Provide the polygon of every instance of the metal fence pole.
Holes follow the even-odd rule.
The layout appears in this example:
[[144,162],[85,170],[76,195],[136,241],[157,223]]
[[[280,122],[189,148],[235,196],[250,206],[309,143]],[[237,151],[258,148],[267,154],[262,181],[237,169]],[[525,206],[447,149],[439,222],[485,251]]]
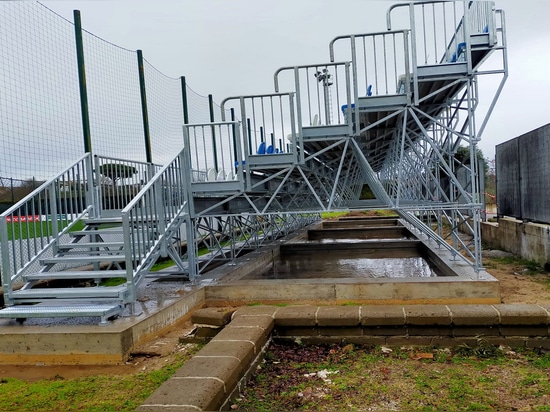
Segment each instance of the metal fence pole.
[[143,127],[145,143],[146,159],[147,163],[152,163],[152,155],[150,133],[149,128],[149,124],[147,104],[145,81],[144,69],[143,60],[143,55],[142,50],[137,50],[138,67],[139,75],[140,89],[141,101],[142,115]]
[[181,76],[180,78],[181,82],[182,96],[182,102],[183,110],[184,124],[188,124],[189,122],[188,104],[187,97],[187,91],[186,80],[185,76]]
[[74,10],[73,12],[75,23],[75,38],[77,53],[77,60],[79,79],[80,92],[81,110],[84,144],[84,149],[85,153],[91,153],[91,141],[89,117],[86,80],[84,58],[84,54],[81,19],[80,12],[79,10]]
[[[218,170],[218,167],[217,151],[216,140],[215,129],[213,125],[211,129],[212,131],[212,140],[214,160],[214,166],[217,174]],[[212,93],[208,95],[209,106],[210,116],[210,120],[211,122],[215,122],[214,111],[214,106]]]

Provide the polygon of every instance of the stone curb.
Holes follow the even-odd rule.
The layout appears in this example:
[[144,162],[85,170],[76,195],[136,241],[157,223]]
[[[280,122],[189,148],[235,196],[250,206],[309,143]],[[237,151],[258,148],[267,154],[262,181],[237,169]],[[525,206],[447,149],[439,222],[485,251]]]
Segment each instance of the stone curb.
[[[298,340],[307,344],[332,343],[349,343],[371,345],[408,346],[428,346],[433,345],[450,347],[463,344],[476,346],[481,338],[492,344],[503,344],[511,347],[550,348],[550,305],[501,305],[421,305],[323,306],[306,305],[298,306],[252,306],[239,308],[232,315],[232,320],[202,349],[144,402],[136,411],[203,411],[229,409],[231,401],[239,392],[259,363],[272,335],[281,340]],[[216,327],[226,319],[227,311],[217,309],[203,312],[196,318],[203,322],[212,316]]]
[[[153,412],[158,411],[205,411],[218,410],[228,402],[233,396],[239,392],[241,385],[252,373],[258,364],[269,341],[274,325],[273,315],[256,314],[252,316],[234,316],[232,321],[192,358],[188,361],[169,379],[165,382],[136,410]],[[196,318],[204,322],[205,316],[201,315]],[[214,322],[219,323],[219,318],[214,316]],[[223,311],[219,311],[220,316],[225,316]]]

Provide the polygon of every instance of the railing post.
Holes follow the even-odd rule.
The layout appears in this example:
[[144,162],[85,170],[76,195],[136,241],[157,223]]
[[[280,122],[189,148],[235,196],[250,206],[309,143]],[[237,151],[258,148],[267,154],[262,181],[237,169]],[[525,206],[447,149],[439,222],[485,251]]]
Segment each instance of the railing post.
[[[295,155],[295,161],[297,161],[297,153],[298,147],[297,149],[298,143],[296,137],[296,126],[295,128],[296,122],[295,115],[296,111],[294,105],[294,93],[290,92],[289,95],[290,117],[291,125],[292,142],[293,146],[293,151]],[[302,164],[305,162],[304,156],[303,143],[303,137],[302,133],[299,133],[300,156],[299,162]],[[297,112],[300,113],[300,108],[298,108]]]
[[125,254],[126,283],[130,295],[128,300],[131,302],[135,302],[136,299],[135,284],[133,277],[134,273],[133,267],[134,263],[133,250],[133,244],[132,230],[130,226],[130,212],[122,212],[122,218],[123,240],[126,247],[124,248]]
[[404,88],[407,98],[407,105],[411,106],[411,88],[410,86],[411,82],[410,67],[409,44],[409,32],[406,30],[404,30],[403,33],[404,56],[405,72],[405,83]]
[[57,240],[59,232],[58,222],[57,195],[57,188],[54,180],[50,185],[48,192],[48,198],[50,205],[50,219],[52,226],[52,237]]
[[418,69],[416,35],[416,30],[415,25],[416,23],[414,3],[410,3],[409,7],[411,38],[411,53],[412,61],[413,83],[414,103],[417,107],[419,103],[418,100],[419,99],[418,92]]
[[[243,157],[242,152],[241,141],[240,128],[236,121],[233,126],[235,143],[236,144],[235,148],[237,159],[242,159]],[[244,180],[244,174],[242,165],[236,171],[238,178],[242,185]],[[241,160],[238,160],[239,164],[240,164]],[[244,189],[242,186],[240,187]]]
[[[163,185],[164,179],[160,176],[158,176],[162,178],[156,179],[156,182],[154,184],[154,191],[155,195],[154,204],[154,212],[152,210],[149,218],[153,221],[149,222],[141,222],[141,224],[154,224],[156,219],[157,231],[157,236],[159,237],[165,234],[166,230],[166,224],[164,210],[164,189]],[[165,240],[162,244],[160,249],[161,255],[164,258],[168,256],[166,242]]]
[[185,235],[187,243],[187,251],[189,278],[192,282],[198,275],[198,269],[196,255],[196,249],[194,225],[195,214],[192,187],[192,183],[190,174],[191,170],[191,163],[188,130],[188,126],[183,126],[184,138],[184,148],[180,162],[180,168],[181,178],[184,188],[184,197],[186,204],[185,231]]
[[0,244],[2,256],[2,284],[4,291],[4,301],[6,305],[13,305],[13,299],[11,299],[12,285],[11,279],[12,275],[12,271],[10,263],[9,245],[10,243],[8,236],[7,221],[7,217],[3,215],[0,219]]
[[346,118],[344,120],[348,126],[348,135],[351,136],[353,135],[352,107],[351,96],[351,86],[350,67],[350,63],[346,61],[345,66],[346,87],[346,91],[347,101],[346,99],[347,109],[345,114]]
[[86,205],[92,205],[92,212],[93,217],[99,217],[98,210],[97,198],[96,194],[97,190],[96,181],[94,178],[93,163],[93,158],[89,152],[87,156],[84,160],[85,176],[84,180],[86,195],[85,199]]
[[77,53],[77,60],[79,80],[80,91],[81,113],[83,130],[84,148],[85,153],[88,153],[92,151],[91,146],[91,141],[89,117],[86,80],[84,58],[84,52],[82,34],[81,18],[79,10],[74,10],[73,12],[75,23],[75,38]]
[[[296,132],[295,128],[294,123],[290,126],[293,128],[292,133],[292,151],[298,156],[298,144],[300,147],[299,153],[300,157],[298,161],[302,165],[304,162],[303,137],[303,130],[302,107],[301,101],[300,86],[299,71],[298,67],[294,67],[295,86],[296,94],[296,105],[297,109],[296,113],[297,117],[298,130]],[[310,103],[308,100],[308,106]],[[298,136],[295,136],[297,132]]]
[[94,210],[95,210],[94,215],[96,217],[101,217],[103,211],[104,195],[103,191],[103,187],[101,183],[100,165],[99,158],[96,154],[91,158],[90,163],[93,164],[93,169],[91,172],[91,176],[93,177],[94,187],[94,201],[95,199]]
[[237,162],[243,161],[241,160],[243,159],[239,159],[237,147],[237,143],[236,128],[237,126],[235,122],[236,117],[235,116],[235,112],[234,108],[230,108],[231,121],[235,123],[232,125],[233,141],[233,151],[235,162],[236,163],[231,167],[236,168],[235,164],[238,164]]
[[140,88],[142,116],[143,128],[145,143],[146,162],[152,163],[152,155],[149,125],[147,103],[145,81],[143,58],[142,50],[137,50],[138,67]]

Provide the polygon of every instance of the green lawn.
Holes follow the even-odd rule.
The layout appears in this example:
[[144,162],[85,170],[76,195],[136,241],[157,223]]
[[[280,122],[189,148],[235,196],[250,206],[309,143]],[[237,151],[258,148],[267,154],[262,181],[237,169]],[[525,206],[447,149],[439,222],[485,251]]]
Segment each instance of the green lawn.
[[[51,221],[40,221],[36,222],[25,222],[9,223],[7,224],[8,234],[8,240],[16,240],[47,236],[52,234],[52,230],[53,226]],[[82,230],[85,226],[83,222],[79,220],[72,229],[73,231]],[[60,231],[72,222],[60,221],[58,224],[58,230]]]
[[10,378],[0,378],[0,411],[31,411],[35,412],[48,411],[133,411],[142,403],[189,358],[199,349],[201,345],[196,345],[184,352],[178,352],[164,367],[159,370],[132,375],[114,376],[102,375],[85,377],[74,379],[66,379],[59,375],[54,378],[28,382],[22,380]]

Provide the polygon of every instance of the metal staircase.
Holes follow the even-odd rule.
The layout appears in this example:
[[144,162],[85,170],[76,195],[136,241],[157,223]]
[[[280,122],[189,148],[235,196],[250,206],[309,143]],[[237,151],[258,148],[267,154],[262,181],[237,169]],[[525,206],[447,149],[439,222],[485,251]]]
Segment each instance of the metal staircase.
[[[172,242],[177,236],[185,216],[186,197],[183,191],[182,152],[173,161],[160,169],[154,165],[134,163],[136,177],[121,186],[99,186],[101,164],[113,164],[111,159],[86,155],[62,173],[43,185],[25,199],[4,213],[1,220],[4,299],[7,307],[0,311],[0,317],[23,319],[35,317],[99,317],[104,325],[108,318],[119,315],[136,299],[136,290],[152,266],[160,256],[170,256],[182,269],[186,271]],[[124,209],[106,209],[108,203],[118,207],[124,204]],[[145,185],[141,177],[146,175],[153,176]],[[63,189],[70,180],[70,188],[68,192]],[[31,222],[25,216],[37,216]],[[142,187],[136,191],[136,180]]]

